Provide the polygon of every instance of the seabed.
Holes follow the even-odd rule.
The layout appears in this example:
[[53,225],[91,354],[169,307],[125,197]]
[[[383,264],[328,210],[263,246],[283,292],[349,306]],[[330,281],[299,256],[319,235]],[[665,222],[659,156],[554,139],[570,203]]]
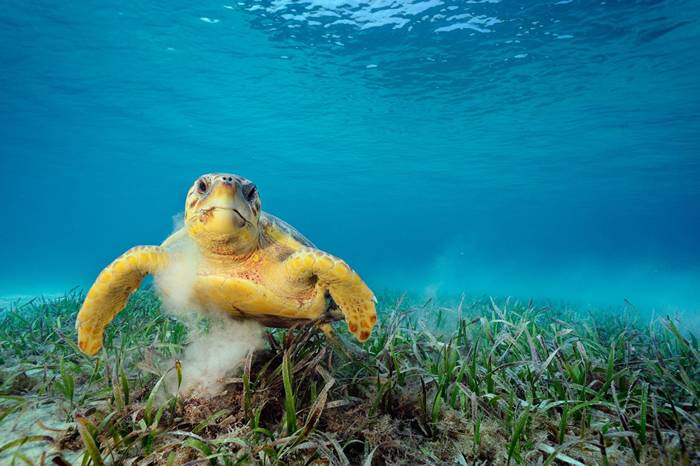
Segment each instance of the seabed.
[[346,348],[330,345],[324,334],[312,327],[266,332],[264,348],[230,365],[239,367],[220,380],[218,394],[207,396],[181,390],[188,373],[187,363],[178,361],[191,337],[186,325],[161,311],[159,299],[149,289],[134,294],[128,306],[107,329],[104,349],[95,359],[84,355],[77,349],[74,320],[84,295],[80,293],[8,304],[0,314],[0,464],[186,465],[381,464],[543,465],[700,464],[700,362],[698,338],[684,333],[673,320],[665,318],[644,325],[614,314],[581,314],[565,307],[502,299],[460,299],[452,303],[420,302],[395,294],[379,298],[380,320],[369,341],[358,346],[341,323],[334,325]]

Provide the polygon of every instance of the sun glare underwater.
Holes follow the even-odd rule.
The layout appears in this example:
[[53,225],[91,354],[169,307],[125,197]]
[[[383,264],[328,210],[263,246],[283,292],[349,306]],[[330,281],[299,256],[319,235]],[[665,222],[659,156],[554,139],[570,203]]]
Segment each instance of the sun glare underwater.
[[696,325],[700,302],[700,58],[700,3],[693,1],[355,1],[245,1],[227,2],[5,2],[0,17],[0,124],[3,214],[0,235],[0,294],[9,297],[59,294],[76,287],[87,288],[101,268],[132,245],[160,243],[173,229],[173,217],[183,212],[186,189],[202,173],[221,171],[241,174],[257,183],[265,210],[289,222],[320,247],[348,260],[375,290],[405,291],[421,296],[486,295],[559,300],[585,305],[624,306],[626,300],[644,313],[678,314]]

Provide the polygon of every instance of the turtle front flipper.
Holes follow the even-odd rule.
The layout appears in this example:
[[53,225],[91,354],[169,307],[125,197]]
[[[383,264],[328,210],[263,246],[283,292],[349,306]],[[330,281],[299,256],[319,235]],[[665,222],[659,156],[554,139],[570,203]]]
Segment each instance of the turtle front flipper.
[[131,293],[137,290],[141,282],[146,275],[156,273],[164,268],[168,262],[168,254],[163,248],[156,246],[138,246],[129,250],[114,261],[101,272],[87,294],[76,320],[76,328],[78,332],[78,343],[81,350],[85,353],[92,356],[96,354],[102,346],[103,334],[105,328],[112,320],[125,306]]
[[318,250],[304,247],[285,260],[285,271],[292,280],[307,280],[315,278],[320,286],[328,290],[345,317],[349,329],[360,342],[368,339],[377,319],[375,304],[376,300],[372,292],[357,274],[342,260]]

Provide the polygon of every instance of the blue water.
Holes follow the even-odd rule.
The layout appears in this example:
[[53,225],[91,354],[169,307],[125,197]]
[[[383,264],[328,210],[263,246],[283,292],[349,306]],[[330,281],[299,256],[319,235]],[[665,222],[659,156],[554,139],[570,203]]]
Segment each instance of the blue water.
[[405,290],[425,294],[472,293],[575,300],[585,303],[621,304],[625,298],[641,308],[698,314],[700,301],[700,1],[446,1],[436,0],[204,2],[142,1],[61,2],[7,0],[0,11],[0,196],[2,203],[0,294],[52,293],[90,284],[100,269],[131,245],[159,243],[172,229],[174,215],[183,210],[185,192],[197,175],[215,171],[236,172],[257,182],[265,209],[294,225],[320,247],[348,260],[375,289]]

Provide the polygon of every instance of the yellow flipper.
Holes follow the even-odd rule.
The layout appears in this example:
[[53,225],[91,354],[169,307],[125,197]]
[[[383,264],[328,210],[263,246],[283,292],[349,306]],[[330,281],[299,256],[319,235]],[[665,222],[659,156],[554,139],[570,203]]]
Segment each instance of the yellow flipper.
[[291,255],[285,262],[285,271],[290,279],[306,280],[313,277],[317,277],[319,285],[328,290],[345,317],[349,329],[360,342],[368,339],[377,320],[375,305],[376,300],[372,292],[357,274],[342,260],[318,250],[305,248]]
[[112,320],[125,306],[131,293],[138,289],[141,282],[146,275],[155,273],[163,269],[168,262],[168,254],[163,248],[156,246],[138,246],[129,250],[114,261],[102,271],[90,289],[77,316],[76,325],[78,332],[78,345],[83,352],[91,356],[96,354],[102,346],[103,334],[105,328]]

